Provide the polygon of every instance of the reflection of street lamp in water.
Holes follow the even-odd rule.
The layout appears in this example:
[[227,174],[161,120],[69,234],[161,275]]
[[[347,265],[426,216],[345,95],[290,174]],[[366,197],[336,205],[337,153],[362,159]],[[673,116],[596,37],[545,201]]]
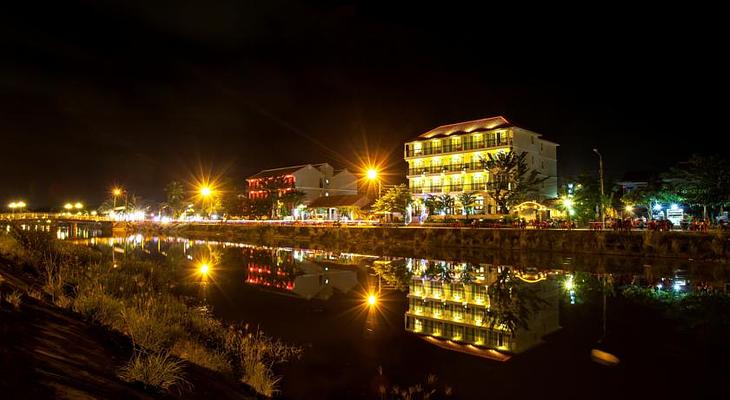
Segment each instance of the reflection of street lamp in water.
[[[593,348],[591,351],[591,359],[597,363],[608,366],[616,366],[620,361],[615,355],[597,348]],[[602,344],[606,337],[607,333],[607,309],[606,284],[607,274],[601,274],[602,286],[602,292],[603,312],[602,317],[603,333],[597,344]]]

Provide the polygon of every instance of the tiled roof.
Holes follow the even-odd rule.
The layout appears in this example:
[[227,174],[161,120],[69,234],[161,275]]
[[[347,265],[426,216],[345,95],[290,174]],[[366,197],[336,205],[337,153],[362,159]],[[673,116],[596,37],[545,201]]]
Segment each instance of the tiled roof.
[[485,131],[500,128],[514,126],[502,116],[497,116],[493,117],[458,123],[440,126],[425,133],[420,135],[419,138],[427,138],[425,139],[449,136],[449,135],[454,134]]

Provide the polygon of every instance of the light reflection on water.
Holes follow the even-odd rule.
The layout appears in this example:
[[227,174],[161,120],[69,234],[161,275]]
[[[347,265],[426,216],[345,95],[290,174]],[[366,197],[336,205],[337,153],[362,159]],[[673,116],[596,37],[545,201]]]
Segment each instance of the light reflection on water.
[[[469,398],[480,398],[482,383],[466,377],[477,371],[486,375],[494,372],[493,360],[499,360],[499,354],[487,353],[493,349],[518,356],[504,364],[516,371],[514,376],[524,376],[523,359],[542,368],[545,388],[559,380],[559,374],[572,373],[588,382],[597,379],[588,355],[590,344],[600,337],[601,307],[596,295],[629,285],[666,293],[682,293],[724,290],[729,273],[726,265],[704,265],[680,260],[603,259],[596,257],[539,256],[532,259],[524,254],[516,257],[498,255],[484,262],[470,262],[421,258],[388,257],[284,247],[271,247],[229,242],[150,237],[132,235],[127,237],[97,238],[79,242],[114,249],[112,257],[155,257],[181,265],[193,265],[203,259],[212,260],[211,285],[204,285],[197,295],[211,305],[217,315],[231,321],[244,321],[259,325],[269,333],[308,348],[305,358],[284,373],[285,398],[327,398],[318,391],[326,390],[330,398],[356,397],[349,390],[368,386],[368,379],[380,365],[408,379],[435,371]],[[516,326],[513,333],[505,324],[489,324],[490,314],[497,310],[488,291],[505,271],[511,272],[510,278],[536,290],[536,298],[545,302],[539,311],[526,317],[529,330]],[[500,382],[489,381],[496,392],[520,384],[509,376],[501,375]],[[609,317],[608,330],[620,335],[627,327],[618,328],[622,315]],[[314,384],[311,370],[326,371],[327,384]],[[368,293],[378,293],[377,307],[367,308]],[[524,261],[520,264],[505,265],[497,262],[503,259]],[[573,357],[571,346],[587,346]],[[190,284],[200,280],[189,274]],[[458,352],[479,356],[466,358]]]
[[[51,233],[58,239],[63,240],[67,240],[88,239],[103,236],[104,233],[98,223],[78,222],[53,222],[49,220],[37,220],[14,224],[19,228],[24,231],[44,232]],[[0,224],[0,229],[10,232],[11,228],[11,224]]]

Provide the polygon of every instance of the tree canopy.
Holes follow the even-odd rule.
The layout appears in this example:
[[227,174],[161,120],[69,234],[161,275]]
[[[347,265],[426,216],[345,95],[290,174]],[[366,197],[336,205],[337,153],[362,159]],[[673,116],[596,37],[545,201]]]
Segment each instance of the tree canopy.
[[525,160],[528,153],[522,152],[518,154],[511,150],[507,152],[487,153],[488,158],[479,160],[490,175],[490,181],[487,187],[487,193],[496,202],[499,212],[505,214],[509,212],[509,206],[529,200],[535,200],[539,191],[539,186],[549,177],[543,176],[537,171],[529,169]]

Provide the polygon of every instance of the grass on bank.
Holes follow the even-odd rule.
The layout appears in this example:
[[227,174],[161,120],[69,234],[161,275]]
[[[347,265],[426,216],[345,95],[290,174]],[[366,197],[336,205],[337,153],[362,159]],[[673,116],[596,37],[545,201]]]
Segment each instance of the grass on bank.
[[[34,275],[40,289],[30,288],[27,294],[31,297],[48,300],[60,307],[70,309],[103,326],[123,333],[131,339],[135,349],[134,356],[119,372],[124,380],[141,382],[145,387],[157,390],[194,390],[184,377],[185,369],[181,359],[221,373],[246,384],[262,395],[271,397],[276,391],[281,378],[275,375],[276,366],[300,356],[301,349],[271,338],[258,331],[250,331],[247,325],[226,326],[210,314],[206,309],[186,301],[172,290],[181,279],[175,266],[129,258],[114,265],[97,250],[56,240],[45,233],[12,229],[10,235],[0,234],[0,255],[11,260],[25,271]],[[12,296],[12,301],[20,301],[20,293]]]

